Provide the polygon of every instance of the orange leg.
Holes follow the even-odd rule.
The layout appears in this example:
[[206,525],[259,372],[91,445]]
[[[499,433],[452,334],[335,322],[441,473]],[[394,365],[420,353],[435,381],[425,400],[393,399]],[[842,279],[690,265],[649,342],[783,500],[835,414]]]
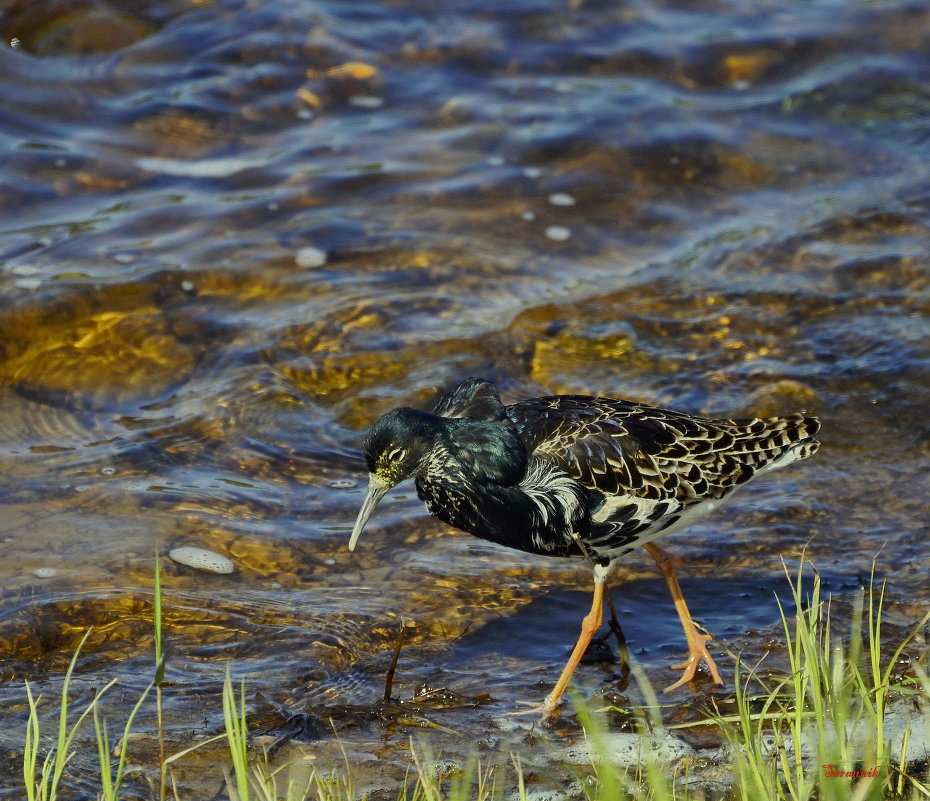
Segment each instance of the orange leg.
[[594,635],[600,627],[603,619],[604,577],[599,576],[596,571],[591,611],[583,618],[580,636],[558,681],[553,689],[545,699],[543,704],[544,716],[551,716],[560,706],[562,697],[574,671],[584,654]]
[[699,664],[702,660],[706,663],[715,684],[723,684],[713,659],[707,649],[706,643],[714,638],[710,634],[699,633],[690,614],[673,569],[674,558],[665,551],[652,543],[648,543],[643,546],[653,557],[666,581],[682,624],[688,645],[689,653],[688,659],[675,667],[684,671],[680,679],[665,689],[665,692],[670,692],[692,680]]

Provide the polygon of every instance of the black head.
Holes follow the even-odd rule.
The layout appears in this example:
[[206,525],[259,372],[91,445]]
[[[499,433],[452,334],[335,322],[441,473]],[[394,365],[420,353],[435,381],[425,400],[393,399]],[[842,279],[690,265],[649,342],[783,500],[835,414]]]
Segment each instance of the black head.
[[369,485],[368,492],[358,515],[348,548],[352,551],[364,527],[381,498],[396,484],[406,479],[416,477],[425,466],[429,455],[434,445],[439,428],[439,418],[431,414],[408,408],[397,408],[387,413],[376,422],[369,431],[364,446],[364,454],[369,474]]
[[385,414],[369,429],[364,446],[364,455],[369,473],[392,486],[408,478],[416,476],[433,446],[437,432],[436,418],[431,414],[408,408],[397,408]]

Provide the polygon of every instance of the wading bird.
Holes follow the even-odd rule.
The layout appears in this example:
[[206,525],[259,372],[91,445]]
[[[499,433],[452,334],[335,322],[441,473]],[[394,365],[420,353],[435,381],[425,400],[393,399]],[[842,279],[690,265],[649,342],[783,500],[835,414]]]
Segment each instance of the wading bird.
[[594,594],[590,612],[584,617],[580,636],[561,675],[542,705],[547,716],[557,711],[568,682],[602,620],[605,581],[618,559],[642,544],[653,557],[669,586],[689,647],[681,678],[666,689],[671,691],[691,680],[703,660],[716,684],[723,683],[706,645],[711,636],[698,632],[683,597],[669,555],[652,542],[714,511],[740,486],[755,477],[812,455],[817,449],[818,419],[797,414],[785,417],[735,420],[712,419],[615,398],[566,395],[535,398],[504,406],[496,387],[483,379],[465,379],[429,412],[399,407],[383,415],[368,432],[364,448],[370,483],[348,545],[352,551],[378,502],[396,483],[413,477],[418,495],[433,516],[470,534],[521,551],[549,556],[586,558],[594,570]]

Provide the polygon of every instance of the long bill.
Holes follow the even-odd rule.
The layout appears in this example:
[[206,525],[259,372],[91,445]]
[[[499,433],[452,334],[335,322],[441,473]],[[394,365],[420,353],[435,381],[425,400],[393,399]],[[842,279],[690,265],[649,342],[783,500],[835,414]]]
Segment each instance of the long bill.
[[379,502],[392,486],[388,483],[374,474],[370,474],[367,494],[359,511],[348,545],[348,550],[353,551],[364,528]]

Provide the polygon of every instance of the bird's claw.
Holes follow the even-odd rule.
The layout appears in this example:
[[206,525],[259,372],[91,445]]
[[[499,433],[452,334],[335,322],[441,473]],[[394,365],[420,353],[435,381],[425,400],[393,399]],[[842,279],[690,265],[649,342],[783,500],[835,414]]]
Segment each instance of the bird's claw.
[[695,634],[694,638],[689,640],[689,655],[686,660],[673,666],[673,668],[683,670],[682,676],[671,685],[665,688],[664,692],[670,692],[690,682],[694,677],[701,662],[705,663],[715,684],[723,684],[715,663],[705,644],[714,639],[708,632],[704,634]]
[[510,717],[538,715],[542,723],[560,716],[561,700],[554,701],[549,694],[542,703],[520,701],[516,703],[527,708],[512,711],[505,714]]

